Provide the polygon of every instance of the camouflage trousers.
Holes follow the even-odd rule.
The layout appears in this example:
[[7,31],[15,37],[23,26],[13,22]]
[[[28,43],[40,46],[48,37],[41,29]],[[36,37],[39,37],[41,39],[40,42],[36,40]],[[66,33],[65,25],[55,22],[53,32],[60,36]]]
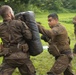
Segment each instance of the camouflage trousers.
[[63,54],[65,55],[62,55],[56,59],[56,60],[53,66],[49,72],[46,74],[51,75],[62,75],[63,72],[63,75],[74,75],[71,68],[71,64],[69,59],[67,55]]
[[31,61],[29,60],[31,59],[5,59],[2,64],[0,68],[0,75],[12,75],[12,74],[16,68],[18,68],[20,73],[22,74],[20,75],[35,75],[35,69]]

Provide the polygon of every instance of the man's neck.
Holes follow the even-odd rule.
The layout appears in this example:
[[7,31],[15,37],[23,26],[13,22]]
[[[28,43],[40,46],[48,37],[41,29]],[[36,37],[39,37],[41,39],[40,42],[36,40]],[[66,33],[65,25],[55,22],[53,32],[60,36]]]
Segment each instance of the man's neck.
[[11,18],[9,16],[8,18],[4,18],[4,20],[11,20]]
[[7,21],[12,20],[9,16],[8,18],[4,18],[3,21]]
[[3,22],[11,21],[11,19],[4,19]]

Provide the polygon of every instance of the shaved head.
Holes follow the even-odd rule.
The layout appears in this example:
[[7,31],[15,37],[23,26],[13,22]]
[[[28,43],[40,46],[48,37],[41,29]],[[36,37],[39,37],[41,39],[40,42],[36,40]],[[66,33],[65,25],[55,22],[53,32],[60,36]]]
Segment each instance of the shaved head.
[[0,14],[4,19],[6,17],[8,13],[12,13],[11,14],[14,18],[14,13],[11,7],[7,5],[4,5],[0,7]]

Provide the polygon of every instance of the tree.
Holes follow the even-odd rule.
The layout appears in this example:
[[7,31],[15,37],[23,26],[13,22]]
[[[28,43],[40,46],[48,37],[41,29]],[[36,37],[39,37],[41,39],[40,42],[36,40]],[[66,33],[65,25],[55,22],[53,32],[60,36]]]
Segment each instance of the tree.
[[63,4],[63,7],[69,9],[76,9],[76,0],[62,0]]
[[48,10],[48,11],[52,10],[56,11],[60,11],[64,9],[68,9],[72,10],[76,9],[76,0],[0,0],[0,5],[6,4],[10,5],[14,10],[16,14],[17,13],[23,11],[31,10],[36,11]]

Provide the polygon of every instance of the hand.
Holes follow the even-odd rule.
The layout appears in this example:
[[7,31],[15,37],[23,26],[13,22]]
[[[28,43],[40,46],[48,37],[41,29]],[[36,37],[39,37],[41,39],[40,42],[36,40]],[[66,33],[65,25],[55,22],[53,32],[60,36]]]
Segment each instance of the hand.
[[43,35],[42,34],[41,39],[44,40],[46,42],[50,41],[49,40],[49,38],[47,36]]

